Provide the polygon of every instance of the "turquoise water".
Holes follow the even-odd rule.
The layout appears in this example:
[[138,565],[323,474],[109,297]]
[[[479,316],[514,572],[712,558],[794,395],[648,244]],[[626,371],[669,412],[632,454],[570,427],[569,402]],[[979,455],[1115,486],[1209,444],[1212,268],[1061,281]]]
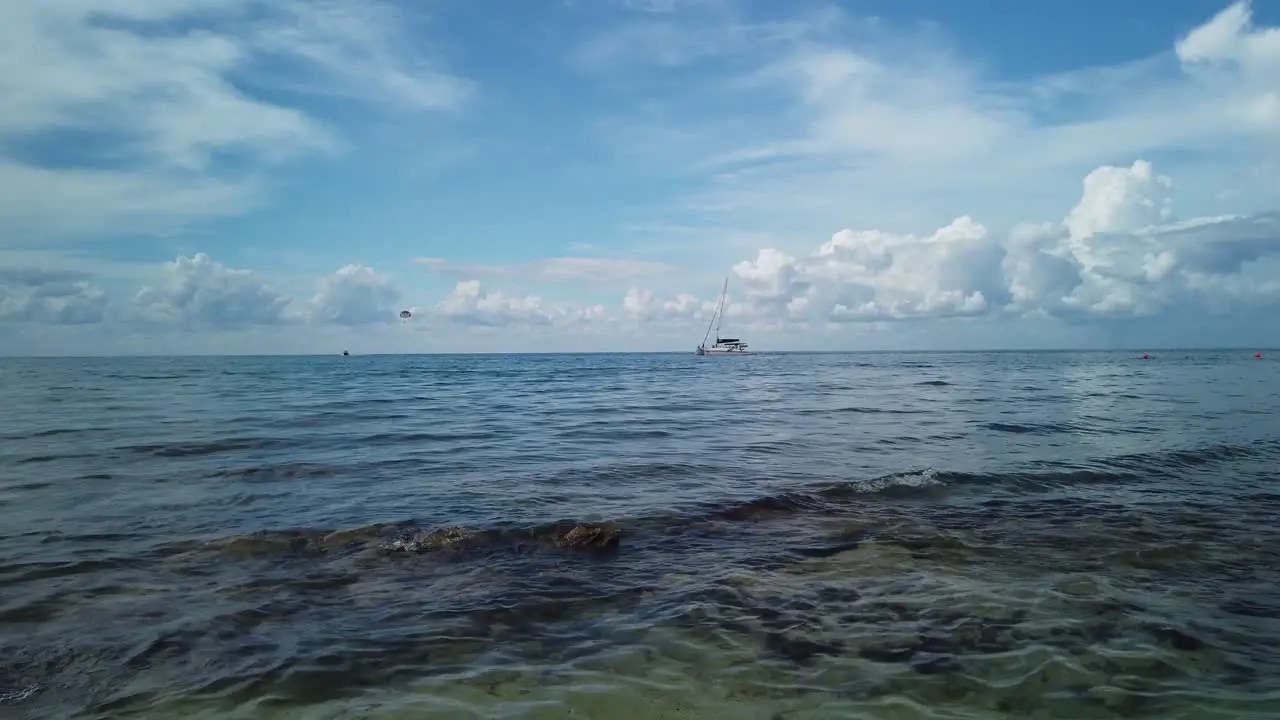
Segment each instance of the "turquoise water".
[[[56,359],[0,361],[0,511],[0,717],[632,717],[955,717],[1276,717],[1280,711],[1277,522],[1280,511],[1280,372],[1250,352],[1164,352],[1145,361],[1120,353],[792,354],[710,359],[679,355]],[[616,547],[576,547],[564,537],[574,526],[602,524],[620,534]]]

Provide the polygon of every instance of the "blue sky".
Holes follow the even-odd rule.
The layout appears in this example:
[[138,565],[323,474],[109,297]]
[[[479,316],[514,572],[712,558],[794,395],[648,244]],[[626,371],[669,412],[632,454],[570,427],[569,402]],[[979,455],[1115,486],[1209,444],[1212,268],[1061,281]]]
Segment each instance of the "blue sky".
[[724,276],[732,289],[726,326],[761,350],[1275,344],[1280,323],[1280,42],[1280,6],[1259,2],[1107,2],[650,0],[498,1],[29,0],[0,8],[0,86],[8,99],[0,125],[0,354],[271,352],[386,352],[691,349],[700,339]]

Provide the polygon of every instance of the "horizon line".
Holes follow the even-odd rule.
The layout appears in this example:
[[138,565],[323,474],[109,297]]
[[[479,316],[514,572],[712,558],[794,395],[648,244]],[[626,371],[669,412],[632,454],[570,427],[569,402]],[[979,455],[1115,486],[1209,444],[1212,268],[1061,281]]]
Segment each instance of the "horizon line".
[[[693,352],[681,350],[589,351],[461,351],[352,353],[345,355],[341,352],[265,353],[130,353],[87,355],[0,355],[0,360],[166,358],[222,358],[317,357],[433,357],[456,356],[576,356],[599,355],[684,355],[695,356]],[[1182,347],[1126,348],[1055,348],[925,349],[799,350],[753,351],[746,356],[789,355],[830,355],[949,354],[1044,353],[1136,353],[1203,352],[1236,352],[1249,353],[1280,352],[1280,348],[1233,346]]]

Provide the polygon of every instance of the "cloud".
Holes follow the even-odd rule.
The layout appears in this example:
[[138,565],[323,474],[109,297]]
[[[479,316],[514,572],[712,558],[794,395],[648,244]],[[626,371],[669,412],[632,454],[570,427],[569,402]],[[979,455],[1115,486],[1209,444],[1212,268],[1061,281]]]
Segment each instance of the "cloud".
[[299,301],[278,289],[253,270],[229,268],[202,252],[164,264],[158,280],[141,288],[134,297],[126,319],[149,326],[189,330],[235,331],[255,327],[277,327],[305,322],[315,326],[332,325],[350,327],[391,322],[396,319],[402,294],[391,278],[361,264],[349,264],[319,280],[316,294],[307,301]]
[[537,283],[594,283],[611,284],[669,272],[673,269],[667,263],[621,258],[558,257],[511,265],[491,265],[471,263],[456,263],[440,258],[419,258],[414,261],[432,274],[470,278],[506,278]]
[[799,15],[796,19],[757,21],[742,18],[732,2],[718,0],[631,0],[631,9],[642,11],[640,17],[625,17],[568,50],[568,61],[575,69],[590,73],[629,71],[653,67],[684,70],[701,63],[715,63],[728,57],[772,51],[786,47],[820,32],[823,24],[834,15],[831,11]]
[[389,5],[372,1],[150,0],[98,3],[83,0],[6,4],[0,15],[0,94],[6,98],[0,137],[0,226],[42,236],[162,230],[188,221],[244,211],[255,204],[267,187],[264,172],[277,165],[311,155],[340,152],[344,145],[338,128],[303,110],[302,95],[319,95],[414,112],[458,109],[471,96],[471,85],[431,66],[407,49],[412,25]]
[[144,323],[179,327],[185,329],[237,330],[257,326],[270,326],[284,324],[292,319],[289,312],[291,298],[275,289],[266,281],[250,270],[228,268],[202,252],[190,257],[180,257],[164,265],[161,278],[156,285],[143,287],[133,299],[133,318]]
[[394,319],[400,308],[396,306],[403,294],[390,277],[379,274],[370,267],[357,264],[348,264],[321,281],[319,291],[306,307],[306,313],[311,322],[353,326],[388,322]]
[[658,300],[653,291],[630,288],[623,297],[621,309],[625,317],[631,320],[643,323],[659,321],[680,321],[701,320],[709,317],[714,310],[717,301],[705,301],[692,294],[682,292],[669,300]]
[[[624,161],[692,188],[673,201],[670,212],[757,231],[775,231],[802,223],[810,232],[857,215],[878,224],[936,223],[965,211],[996,227],[1011,224],[1019,211],[1049,212],[1061,203],[1056,188],[1092,168],[1145,157],[1177,173],[1198,195],[1201,208],[1223,202],[1218,193],[1254,166],[1280,156],[1280,31],[1253,26],[1248,2],[1237,2],[1155,55],[1112,67],[1095,67],[1016,80],[995,76],[990,65],[956,53],[955,45],[936,27],[897,28],[887,21],[857,18],[834,10],[788,21],[787,30],[729,13],[686,16],[656,32],[639,22],[598,36],[587,47],[609,42],[611,62],[595,62],[592,76],[603,82],[652,80],[644,100],[628,114],[610,113],[609,134]],[[1231,201],[1240,210],[1259,211],[1280,201],[1280,182],[1235,186]],[[657,81],[671,63],[698,77],[696,96]],[[771,42],[745,42],[744,26]]]
[[[761,249],[756,259],[734,265],[750,314],[794,321],[864,322],[1019,314],[1081,321],[1154,316],[1169,313],[1217,313],[1271,306],[1280,298],[1280,214],[1211,217],[1171,222],[1173,180],[1155,172],[1151,163],[1139,159],[1128,167],[1100,166],[1083,180],[1081,198],[1059,223],[1021,224],[1002,239],[967,215],[924,237],[878,230],[842,230],[801,259],[774,248]],[[652,298],[634,289],[625,302],[628,307],[651,308]]]
[[515,324],[550,324],[551,316],[544,308],[541,298],[534,296],[519,298],[510,298],[499,292],[484,292],[478,280],[459,281],[453,292],[436,306],[436,312],[445,318],[461,324],[495,327],[500,327]]
[[1094,170],[1084,180],[1084,194],[1082,200],[1069,214],[1064,224],[1073,237],[1082,238],[1098,232],[1129,232],[1155,225],[1169,217],[1172,211],[1172,199],[1169,193],[1173,183],[1168,177],[1154,174],[1151,163],[1138,159],[1130,168],[1101,167]]
[[252,37],[254,46],[264,53],[294,62],[298,72],[288,86],[296,90],[374,103],[415,112],[456,111],[468,104],[477,92],[475,83],[434,66],[413,47],[414,18],[389,3],[354,2],[346,0],[288,0],[270,5],[278,11],[278,20],[257,26]]
[[605,309],[602,305],[548,304],[539,296],[510,297],[499,291],[484,291],[479,280],[459,281],[454,290],[434,307],[433,312],[440,317],[458,324],[490,328],[525,325],[542,326],[567,323],[575,324],[605,320]]
[[1252,7],[1248,0],[1241,0],[1229,6],[1178,41],[1175,47],[1176,53],[1185,70],[1202,78],[1222,83],[1225,113],[1253,129],[1266,132],[1280,131],[1280,28],[1258,28],[1252,22]]
[[0,269],[0,323],[34,323],[58,325],[87,325],[103,322],[109,299],[102,289],[90,283],[91,276],[86,273],[63,271],[51,271],[33,268]]

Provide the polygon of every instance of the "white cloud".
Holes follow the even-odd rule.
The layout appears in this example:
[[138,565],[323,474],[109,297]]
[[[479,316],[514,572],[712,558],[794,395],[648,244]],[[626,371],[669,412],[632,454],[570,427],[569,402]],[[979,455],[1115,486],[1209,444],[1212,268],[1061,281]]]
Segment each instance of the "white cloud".
[[512,325],[548,325],[557,317],[557,313],[547,307],[539,296],[509,297],[498,291],[485,292],[478,280],[459,281],[454,290],[436,306],[435,310],[440,316],[460,324],[491,327],[502,327]]
[[498,291],[485,292],[480,286],[480,281],[461,281],[446,298],[434,306],[434,314],[458,324],[494,328],[522,325],[577,324],[598,322],[605,319],[605,308],[601,305],[549,304],[538,296],[509,297]]
[[984,314],[991,308],[987,297],[998,284],[1002,248],[989,238],[986,228],[964,215],[926,238],[874,230],[864,231],[841,230],[801,261],[772,248],[761,250],[755,261],[738,263],[733,269],[743,283],[751,311],[780,319],[803,320],[818,312],[822,319],[836,323]]
[[[973,316],[1013,313],[1081,319],[1149,316],[1192,310],[1215,312],[1266,305],[1280,300],[1280,274],[1268,275],[1280,268],[1280,215],[1210,217],[1170,223],[1172,180],[1156,173],[1150,163],[1140,160],[1127,168],[1104,166],[1092,171],[1083,182],[1081,198],[1060,223],[1016,226],[1005,238],[993,237],[983,225],[964,215],[925,238],[876,230],[843,230],[799,260],[771,247],[760,251],[756,260],[738,263],[733,269],[744,287],[750,312],[779,319],[853,322]],[[627,302],[647,308],[648,297],[633,290]]]
[[432,274],[466,278],[500,278],[537,283],[562,283],[575,284],[590,283],[611,284],[669,272],[674,268],[665,263],[625,258],[555,257],[530,262],[505,265],[491,265],[475,263],[458,263],[439,258],[419,258],[414,261]]
[[[262,4],[279,12],[276,22],[258,25],[252,37],[255,47],[265,53],[304,64],[303,74],[288,83],[293,88],[316,94],[325,94],[372,102],[413,111],[452,111],[460,109],[474,97],[477,88],[474,83],[432,66],[414,48],[414,17],[387,3],[340,0],[285,0]],[[310,69],[322,70],[318,76]]]
[[1166,221],[1172,212],[1171,179],[1154,173],[1151,163],[1139,159],[1130,168],[1098,167],[1084,179],[1084,196],[1067,217],[1065,224],[1072,236],[1078,238],[1087,237],[1097,232],[1131,232]]
[[160,280],[156,284],[143,287],[134,298],[132,317],[142,322],[193,329],[232,330],[258,326],[278,325],[289,321],[291,298],[276,290],[265,280],[250,270],[228,268],[202,252],[190,257],[181,257],[165,264]]
[[[329,95],[418,111],[456,109],[470,96],[470,85],[427,65],[406,49],[410,25],[388,5],[373,1],[157,0],[111,1],[61,0],[54,2],[13,2],[0,5],[0,96],[6,98],[0,128],[0,226],[41,235],[165,229],[179,222],[247,210],[264,189],[262,170],[304,155],[340,151],[343,144],[335,128],[297,107],[253,91],[259,89]],[[76,148],[70,165],[59,146]]]
[[668,2],[661,9],[654,7],[646,17],[617,24],[569,49],[569,63],[580,70],[593,73],[618,70],[629,70],[638,66],[655,66],[663,68],[681,68],[699,62],[748,51],[757,51],[795,41],[810,32],[812,25],[809,19],[756,22],[742,21],[726,2]]
[[348,264],[321,281],[319,291],[306,307],[306,314],[312,322],[352,326],[394,321],[400,309],[397,304],[403,294],[389,276],[381,275],[369,267],[357,264]]
[[[1257,212],[1280,202],[1280,179],[1271,171],[1266,182],[1240,183],[1229,196],[1219,193],[1250,169],[1280,156],[1280,31],[1251,25],[1248,2],[1238,2],[1154,56],[1113,67],[1094,67],[1021,81],[995,80],[981,62],[959,55],[936,28],[898,33],[886,22],[863,21],[834,12],[801,22],[771,43],[738,43],[745,22],[736,16],[686,17],[685,24],[667,26],[674,38],[631,42],[627,72],[660,75],[665,60],[661,44],[702,77],[696,99],[679,90],[651,92],[626,120],[625,132],[612,131],[625,161],[698,184],[676,201],[671,211],[767,233],[801,225],[810,233],[857,216],[871,223],[924,228],[966,212],[994,227],[1006,227],[1030,210],[1035,217],[1061,206],[1064,183],[1095,167],[1146,156],[1180,177],[1199,211]],[[678,51],[691,44],[718,62]]]
[[84,273],[54,272],[31,268],[17,269],[0,269],[0,323],[33,323],[63,325],[83,325],[101,323],[109,301],[103,290],[89,282],[90,276]]
[[653,291],[631,287],[623,297],[621,309],[626,318],[639,322],[702,320],[709,317],[714,310],[717,301],[705,301],[692,294],[681,293],[668,300],[658,300]]
[[1252,8],[1248,0],[1242,0],[1229,6],[1179,40],[1175,47],[1177,55],[1186,70],[1208,80],[1220,83],[1224,90],[1220,97],[1226,101],[1222,106],[1226,114],[1236,118],[1246,126],[1264,132],[1280,132],[1280,28],[1257,28],[1252,21]]
[[134,297],[127,319],[151,325],[178,329],[239,330],[255,327],[271,327],[306,322],[314,326],[326,325],[351,327],[396,321],[400,308],[397,304],[403,294],[391,278],[361,264],[350,264],[319,280],[316,294],[307,301],[298,301],[252,270],[229,268],[203,252],[164,263],[158,280],[141,288]]

